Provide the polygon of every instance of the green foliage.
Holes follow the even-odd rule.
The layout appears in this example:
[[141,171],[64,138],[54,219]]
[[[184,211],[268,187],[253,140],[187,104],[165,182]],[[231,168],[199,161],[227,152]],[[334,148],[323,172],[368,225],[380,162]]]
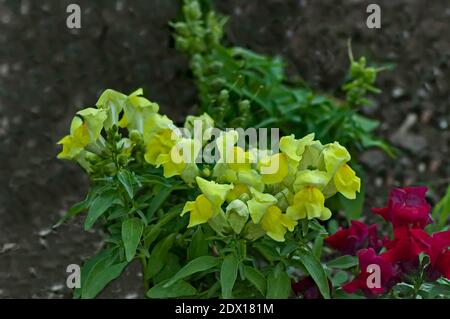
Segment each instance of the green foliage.
[[305,249],[298,250],[298,254],[300,261],[316,283],[322,295],[326,299],[330,299],[330,288],[328,282],[328,278],[320,262],[315,255],[309,251]]
[[437,230],[445,230],[447,222],[448,222],[450,214],[450,185],[449,185],[445,194],[441,199],[435,206],[432,212],[432,216],[436,224],[431,226]]
[[270,273],[267,279],[267,291],[266,298],[271,299],[286,299],[290,295],[291,289],[291,281],[288,275],[281,265],[279,263]]
[[222,298],[228,299],[232,297],[232,292],[237,276],[238,272],[239,262],[237,258],[233,255],[227,255],[223,260],[220,273],[220,279],[222,290]]
[[[284,134],[294,134],[299,137],[315,131],[317,138],[323,142],[339,141],[353,152],[372,147],[379,147],[392,156],[395,152],[387,143],[375,137],[372,133],[378,126],[378,122],[367,118],[357,112],[359,107],[370,104],[367,94],[380,92],[375,86],[376,75],[381,69],[367,66],[365,57],[355,60],[350,51],[350,67],[347,79],[342,89],[345,94],[345,100],[320,94],[300,83],[290,83],[285,74],[282,58],[265,56],[240,47],[226,47],[221,42],[226,18],[218,16],[214,11],[202,10],[198,0],[184,0],[184,21],[173,23],[174,35],[178,49],[189,55],[191,68],[198,88],[201,110],[213,115],[219,127],[271,127],[280,128]],[[194,9],[195,14],[186,14]]]

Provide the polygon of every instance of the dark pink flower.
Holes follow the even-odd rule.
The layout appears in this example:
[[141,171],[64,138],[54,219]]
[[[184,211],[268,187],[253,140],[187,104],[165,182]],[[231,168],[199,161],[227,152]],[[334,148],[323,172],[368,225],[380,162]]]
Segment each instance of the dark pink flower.
[[411,229],[407,227],[400,227],[395,229],[394,230],[394,239],[385,243],[387,250],[383,255],[386,258],[392,262],[416,262],[420,253],[427,251],[429,247],[429,236],[424,230],[420,229]]
[[[378,256],[372,248],[367,249],[361,249],[358,253],[360,272],[356,278],[342,287],[347,293],[353,293],[360,289],[368,296],[375,296],[384,293],[391,288],[394,283],[395,275],[394,267],[389,260],[382,256]],[[380,286],[374,287],[369,286],[369,282],[368,277],[372,274],[367,271],[369,265],[378,265],[380,270]]]
[[418,228],[423,228],[432,221],[430,214],[431,207],[427,202],[425,196],[427,189],[426,187],[408,187],[404,188],[395,188],[391,190],[388,201],[388,205],[383,208],[372,208],[373,213],[380,215],[387,221],[392,223],[394,227],[411,226]]
[[366,248],[370,247],[376,249],[374,250],[379,251],[383,245],[382,241],[377,237],[377,226],[375,225],[370,226],[370,227],[363,223],[358,221],[351,221],[351,226],[345,229],[341,228],[334,234],[329,236],[325,239],[326,244],[335,249],[345,254],[356,255],[357,251],[362,248]]
[[449,248],[450,244],[450,230],[442,232],[434,233],[429,239],[429,249],[426,251],[430,258],[430,265],[428,271],[432,276],[430,277],[436,277],[443,276],[450,279],[450,252]]

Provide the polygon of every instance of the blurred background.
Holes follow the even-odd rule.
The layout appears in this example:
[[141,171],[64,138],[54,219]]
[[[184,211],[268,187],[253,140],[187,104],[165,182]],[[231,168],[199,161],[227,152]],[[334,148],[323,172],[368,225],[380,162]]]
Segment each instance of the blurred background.
[[[66,287],[66,266],[73,263],[80,264],[102,246],[99,231],[83,232],[83,217],[72,220],[55,231],[50,229],[71,205],[84,198],[89,183],[81,169],[74,164],[55,159],[60,148],[55,144],[67,131],[73,116],[80,108],[92,106],[104,89],[111,88],[128,93],[142,86],[147,97],[160,104],[162,111],[181,123],[187,114],[195,112],[196,92],[188,67],[187,58],[175,50],[168,22],[178,18],[180,2],[176,0],[61,0],[0,0],[0,298],[68,298],[72,294]],[[351,39],[355,57],[365,55],[369,62],[377,65],[394,64],[395,68],[381,73],[377,84],[383,91],[363,113],[382,122],[378,133],[403,152],[394,160],[378,150],[368,150],[359,159],[368,172],[366,210],[373,206],[383,206],[390,187],[423,184],[430,186],[429,199],[432,204],[441,197],[450,181],[450,2],[446,0],[350,1],[272,0],[216,0],[215,6],[218,11],[230,17],[225,38],[230,44],[244,46],[261,53],[282,56],[286,61],[290,77],[300,77],[314,89],[331,94],[337,91],[343,82],[348,65],[347,40]],[[111,284],[100,296],[104,298],[137,298],[142,296],[139,265],[131,265],[120,279]],[[82,8],[81,29],[70,30],[66,26],[66,6],[74,2]],[[371,1],[381,5],[381,29],[367,29],[366,24],[366,7]]]

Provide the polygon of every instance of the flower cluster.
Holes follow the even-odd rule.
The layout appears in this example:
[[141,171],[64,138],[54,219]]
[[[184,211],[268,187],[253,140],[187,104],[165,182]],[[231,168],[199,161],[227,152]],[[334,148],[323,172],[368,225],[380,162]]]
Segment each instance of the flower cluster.
[[[72,122],[70,134],[58,142],[64,146],[58,157],[77,161],[88,170],[108,151],[102,131],[116,130],[120,127],[122,132],[128,132],[128,136],[120,139],[115,147],[126,155],[140,147],[144,150],[142,157],[151,166],[162,167],[164,178],[178,176],[187,184],[197,188],[199,195],[192,201],[186,202],[181,215],[189,213],[189,228],[207,222],[219,234],[234,233],[253,240],[266,234],[276,241],[283,241],[287,231],[293,231],[299,219],[315,219],[326,220],[331,217],[331,212],[325,205],[325,199],[339,192],[349,199],[354,199],[360,188],[360,180],[349,165],[350,153],[337,142],[323,145],[310,134],[298,140],[294,135],[282,137],[279,141],[279,152],[253,147],[242,146],[238,141],[242,138],[236,130],[219,130],[214,127],[214,121],[206,114],[197,117],[189,115],[182,130],[178,129],[168,117],[158,113],[159,107],[142,96],[142,90],[138,90],[127,96],[114,90],[106,90],[96,104],[97,108],[88,108],[79,112]],[[200,123],[200,139],[196,136],[196,122]]]
[[[333,248],[347,254],[357,254],[361,272],[354,280],[342,287],[346,292],[352,293],[360,289],[368,295],[375,295],[386,293],[393,285],[409,275],[417,271],[420,266],[419,259],[420,254],[427,254],[430,260],[425,270],[428,280],[432,281],[442,276],[450,279],[450,231],[439,232],[430,235],[424,230],[425,226],[432,222],[430,214],[431,207],[427,202],[425,196],[427,187],[394,188],[390,193],[387,206],[383,208],[372,208],[373,212],[381,216],[393,226],[393,239],[378,239],[376,232],[376,225],[368,226],[360,222],[354,221],[349,229],[342,229],[325,239],[326,243]],[[366,280],[370,274],[366,267],[372,264],[379,265],[381,272],[381,287],[368,287]],[[381,254],[377,255],[381,248]]]
[[337,143],[323,145],[311,134],[301,139],[296,139],[293,135],[280,138],[280,152],[272,153],[266,150],[254,149],[247,150],[235,145],[239,138],[237,131],[231,130],[222,132],[215,142],[219,155],[217,162],[208,169],[212,173],[208,176],[196,176],[196,183],[201,192],[196,199],[185,204],[182,214],[190,213],[189,227],[208,222],[213,229],[220,234],[231,233],[242,234],[245,238],[253,240],[265,234],[277,241],[284,241],[286,232],[292,232],[300,219],[313,219],[328,220],[331,216],[331,212],[325,205],[325,199],[339,192],[352,200],[360,188],[360,180],[347,163],[351,159],[348,151]]

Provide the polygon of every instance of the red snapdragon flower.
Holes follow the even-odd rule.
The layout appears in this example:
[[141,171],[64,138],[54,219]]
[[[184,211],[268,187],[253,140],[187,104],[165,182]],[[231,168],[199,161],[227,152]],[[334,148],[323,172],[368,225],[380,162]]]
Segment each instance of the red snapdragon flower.
[[[362,290],[367,296],[375,296],[386,292],[394,284],[395,274],[394,267],[390,261],[382,255],[378,256],[373,248],[361,249],[358,253],[360,272],[358,276],[352,281],[346,284],[342,287],[345,292],[349,293],[353,293],[358,290]],[[380,266],[380,287],[369,287],[367,280],[371,274],[367,271],[368,266],[374,264]]]
[[430,214],[431,207],[427,202],[425,196],[428,187],[407,187],[405,188],[395,188],[391,190],[389,197],[387,206],[383,208],[372,208],[373,212],[382,216],[387,221],[392,223],[394,227],[408,226],[409,225],[418,228],[423,228],[432,221]]
[[379,251],[383,245],[382,241],[377,237],[377,226],[373,225],[369,226],[359,221],[351,221],[351,227],[344,229],[340,227],[336,233],[325,238],[325,242],[331,247],[343,253],[343,254],[356,255],[357,251],[362,248],[374,248],[375,251]]
[[442,232],[434,233],[429,239],[429,249],[426,251],[430,258],[429,273],[433,275],[430,277],[436,277],[443,276],[450,279],[450,252],[449,248],[450,244],[450,230]]
[[394,229],[394,239],[385,243],[385,246],[387,249],[386,253],[381,254],[391,262],[414,262],[417,260],[420,253],[425,252],[429,249],[429,240],[430,236],[422,229],[413,229],[406,227],[402,227]]

